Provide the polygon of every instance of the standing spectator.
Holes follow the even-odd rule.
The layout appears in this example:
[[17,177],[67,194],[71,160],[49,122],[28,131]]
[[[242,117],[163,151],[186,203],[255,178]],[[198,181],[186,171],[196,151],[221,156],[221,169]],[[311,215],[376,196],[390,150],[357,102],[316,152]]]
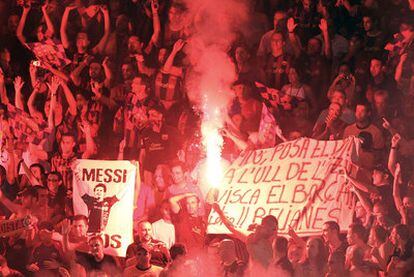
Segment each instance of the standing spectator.
[[91,238],[88,241],[90,254],[83,253],[77,252],[76,266],[75,264],[72,269],[73,273],[78,276],[108,274],[111,276],[115,276],[120,273],[115,260],[112,256],[105,255],[103,249],[104,244],[103,239],[99,236],[95,236]]
[[151,264],[161,267],[165,267],[170,261],[170,255],[168,250],[166,247],[164,242],[157,240],[153,238],[151,222],[150,224],[148,221],[143,221],[138,224],[137,235],[133,243],[128,246],[127,251],[127,255],[126,265],[128,266],[136,264],[136,258],[137,248],[140,245],[145,245],[151,252]]
[[369,103],[361,102],[357,104],[355,110],[355,116],[356,122],[353,124],[346,127],[344,131],[343,137],[355,136],[359,137],[363,140],[361,146],[361,151],[359,159],[359,164],[370,171],[373,168],[382,161],[382,151],[385,146],[385,141],[382,133],[380,129],[371,123],[371,108]]
[[326,262],[327,260],[327,254],[322,240],[318,238],[309,238],[306,244],[306,258],[304,262],[300,264],[295,270],[295,276],[324,276],[327,270]]
[[267,272],[273,276],[293,276],[294,270],[292,265],[287,256],[288,252],[288,240],[283,237],[278,237],[273,240],[273,246],[272,244],[273,252],[273,259],[271,264]]
[[146,245],[142,244],[138,244],[135,253],[136,265],[132,265],[126,268],[123,273],[123,276],[151,276],[158,277],[162,270],[162,267],[151,264],[151,250]]
[[328,221],[323,224],[322,236],[326,244],[327,244],[329,253],[328,258],[328,263],[329,267],[327,273],[334,274],[331,269],[336,269],[342,272],[344,271],[345,257],[347,246],[346,242],[340,239],[340,229],[338,223],[332,221]]
[[[206,222],[203,217],[199,215],[200,202],[201,202],[199,197],[193,193],[187,193],[185,194],[177,195],[170,198],[170,202],[173,213],[176,214],[174,226],[177,234],[177,242],[185,244],[189,252],[202,249],[204,245],[205,236],[207,227]],[[179,202],[184,199],[185,206],[181,207]]]
[[250,274],[255,273],[261,274],[265,274],[267,269],[270,265],[272,258],[272,240],[277,236],[278,226],[278,222],[276,218],[272,215],[268,215],[262,219],[261,224],[257,226],[255,232],[251,234],[247,237],[246,245],[249,253],[249,270]]
[[171,246],[175,244],[175,236],[176,238],[175,228],[172,222],[172,217],[170,204],[168,200],[164,200],[160,205],[160,209],[161,219],[152,223],[153,237],[157,240],[164,242],[168,250]]

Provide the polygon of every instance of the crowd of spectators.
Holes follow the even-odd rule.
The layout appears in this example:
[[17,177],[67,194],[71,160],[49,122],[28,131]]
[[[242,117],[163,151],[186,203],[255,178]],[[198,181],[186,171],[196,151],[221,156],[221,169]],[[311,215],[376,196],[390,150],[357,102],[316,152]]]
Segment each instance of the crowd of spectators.
[[[269,215],[247,235],[233,227],[213,199],[206,200],[209,191],[198,178],[206,155],[201,142],[200,127],[202,114],[189,99],[186,81],[193,69],[188,59],[188,41],[196,30],[194,19],[188,13],[188,2],[177,0],[0,0],[0,117],[1,123],[0,214],[4,220],[20,219],[29,216],[30,224],[26,230],[0,239],[0,276],[250,276],[388,276],[413,276],[414,270],[414,0],[247,0],[249,24],[242,26],[228,52],[235,65],[237,78],[231,89],[232,101],[228,108],[224,137],[223,158],[230,163],[244,150],[261,148],[257,135],[264,103],[278,123],[278,143],[303,137],[332,140],[355,136],[362,139],[357,174],[344,173],[349,188],[357,197],[354,221],[344,236],[336,222],[326,221],[319,237],[299,238],[291,228],[288,239],[277,235],[278,219]],[[139,161],[141,176],[140,191],[134,202],[134,243],[130,245],[125,258],[107,256],[103,251],[105,242],[100,236],[88,234],[88,217],[73,214],[72,191],[72,165],[77,158]],[[62,46],[68,61],[63,67],[40,60],[33,55],[31,44],[40,43]],[[217,210],[233,235],[206,235],[207,217],[211,209]],[[28,135],[13,120],[20,113],[27,113],[25,125],[36,131]]]

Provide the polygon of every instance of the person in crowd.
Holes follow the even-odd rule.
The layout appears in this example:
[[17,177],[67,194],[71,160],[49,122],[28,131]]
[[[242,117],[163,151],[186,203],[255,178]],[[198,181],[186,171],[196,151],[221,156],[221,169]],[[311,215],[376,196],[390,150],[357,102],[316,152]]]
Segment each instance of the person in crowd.
[[76,264],[72,265],[73,274],[80,276],[99,274],[107,274],[112,276],[116,276],[120,271],[114,258],[114,257],[104,254],[104,243],[103,239],[99,236],[94,236],[88,240],[90,254],[78,252],[76,256]]
[[151,264],[151,250],[144,244],[138,244],[135,251],[136,263],[135,265],[132,265],[126,268],[123,273],[123,276],[159,276],[159,275],[163,269],[161,267]]
[[138,224],[137,235],[135,239],[135,242],[128,246],[127,251],[127,257],[126,262],[127,266],[136,264],[136,254],[138,245],[145,245],[151,252],[151,264],[161,267],[167,266],[170,261],[170,255],[168,250],[164,242],[157,240],[153,238],[152,229],[151,223],[147,221],[143,221]]
[[293,276],[294,270],[292,265],[287,256],[288,254],[288,240],[283,237],[278,237],[273,240],[273,246],[272,244],[273,252],[273,257],[272,262],[268,269],[268,274],[273,276],[277,275],[278,276]]
[[[174,224],[177,235],[177,242],[182,243],[186,245],[189,252],[204,248],[203,247],[206,233],[206,222],[204,217],[199,214],[199,210],[201,203],[201,201],[197,194],[191,193],[187,193],[183,194],[177,195],[170,198],[171,209],[175,216]],[[180,203],[182,200],[184,203],[183,207]]]
[[246,242],[247,249],[250,255],[249,260],[249,270],[250,274],[255,272],[264,274],[269,267],[271,263],[273,255],[272,246],[272,240],[277,236],[278,226],[278,221],[274,216],[268,215],[262,219],[261,225],[257,225],[255,231],[247,237]]
[[[411,276],[414,271],[414,132],[414,49],[413,0],[315,1],[270,1],[110,0],[18,0],[0,2],[0,254],[0,276],[51,276],[245,276],[260,275],[303,276]],[[333,175],[338,172],[339,193],[355,201],[355,211],[346,223],[315,216],[314,229],[322,234],[321,238],[305,238],[289,229],[290,241],[276,235],[285,215],[276,215],[273,204],[266,204],[270,214],[253,214],[252,205],[240,204],[243,209],[255,217],[249,230],[243,230],[246,221],[235,219],[233,205],[244,194],[233,184],[218,184],[220,191],[213,190],[202,173],[209,163],[211,149],[206,146],[205,123],[212,115],[202,104],[205,99],[224,106],[216,111],[218,134],[223,137],[222,164],[260,152],[265,147],[278,147],[282,143],[293,149],[304,137],[332,141],[355,137],[359,147],[350,160],[329,159]],[[113,190],[109,181],[95,181],[96,190],[83,198],[89,207],[89,217],[77,213],[78,186],[72,188],[76,159],[125,160],[138,164],[133,206],[135,239],[114,249],[107,216],[124,218],[112,208],[125,198],[104,194]],[[219,219],[230,234],[214,234],[216,226],[207,225]],[[258,141],[268,124],[269,142]],[[119,252],[128,247],[125,259],[111,255]],[[346,170],[336,168],[336,162],[347,162]],[[315,186],[329,183],[315,180]],[[307,214],[298,223],[307,223]],[[19,230],[9,233],[10,225]],[[216,86],[213,98],[209,89]],[[215,80],[217,73],[225,80]],[[348,244],[342,237],[346,232]]]
[[340,238],[340,229],[338,223],[334,221],[328,221],[323,224],[322,237],[328,247],[328,270],[327,274],[335,274],[334,271],[337,270],[340,272],[344,272],[345,258],[347,247],[347,243]]
[[349,245],[347,249],[346,257],[345,262],[345,267],[349,270],[350,270],[352,261],[351,262],[352,252],[358,247],[359,251],[363,251],[363,260],[369,259],[371,250],[370,246],[366,244],[366,230],[362,225],[358,224],[353,224],[349,227],[347,235],[347,241]]
[[327,255],[325,247],[322,239],[318,238],[309,238],[306,244],[306,257],[304,262],[299,264],[299,265],[295,270],[294,276],[324,276],[327,270]]
[[369,170],[373,168],[383,160],[382,152],[385,146],[385,140],[382,131],[371,122],[371,105],[367,102],[361,102],[356,104],[355,113],[355,123],[346,127],[343,134],[344,138],[351,136],[359,137],[363,140],[361,146],[361,151],[359,161],[360,165]]
[[175,244],[175,238],[176,236],[174,224],[172,222],[172,215],[170,203],[168,200],[164,200],[161,204],[160,209],[161,218],[157,221],[153,222],[152,225],[153,235],[154,239],[164,242],[168,250]]
[[23,277],[24,275],[18,271],[9,267],[7,261],[7,260],[4,256],[0,256],[0,265],[1,267],[0,271],[2,275],[2,276],[19,277]]

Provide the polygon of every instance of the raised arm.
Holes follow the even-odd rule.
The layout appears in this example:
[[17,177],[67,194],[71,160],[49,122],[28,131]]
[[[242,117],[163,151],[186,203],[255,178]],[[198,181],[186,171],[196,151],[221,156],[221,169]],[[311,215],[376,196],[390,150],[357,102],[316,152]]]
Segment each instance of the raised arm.
[[9,210],[13,213],[16,214],[19,212],[21,207],[17,204],[13,202],[4,195],[1,189],[0,190],[0,202]]
[[248,235],[239,230],[237,230],[227,217],[226,217],[224,213],[221,209],[219,205],[217,203],[213,203],[212,205],[212,209],[219,215],[220,219],[222,222],[229,230],[234,236],[236,238],[245,243],[247,242],[247,239]]
[[109,13],[108,9],[106,5],[103,5],[99,7],[103,15],[104,21],[104,34],[103,36],[97,45],[92,49],[92,53],[95,54],[101,54],[104,52],[110,33],[110,20]]
[[77,110],[76,101],[69,87],[65,81],[61,81],[60,83],[64,93],[66,100],[67,101],[69,106],[68,108],[69,112],[72,116],[76,116],[77,114]]
[[407,59],[408,55],[408,53],[405,53],[400,56],[399,62],[395,70],[394,78],[395,80],[398,84],[400,83],[403,71],[404,64]]
[[60,30],[60,33],[62,44],[65,49],[69,49],[70,45],[70,42],[66,32],[67,28],[69,15],[72,10],[76,9],[76,6],[66,6],[65,10],[63,14],[62,19]]
[[86,55],[83,60],[84,61],[80,62],[78,66],[74,69],[70,75],[70,77],[73,82],[76,86],[79,86],[81,83],[81,78],[80,76],[83,70],[87,67],[88,67],[91,62],[93,58],[92,56],[88,55]]
[[145,63],[144,56],[140,54],[136,54],[135,56],[137,67],[139,72],[146,75],[150,77],[155,73],[155,69],[153,68],[148,67]]
[[50,93],[51,96],[49,113],[48,118],[48,127],[51,129],[55,127],[55,125],[54,114],[56,105],[57,97],[57,91],[60,85],[60,81],[56,76],[52,77],[52,78],[50,83],[47,83]]
[[14,81],[15,97],[15,106],[19,109],[23,111],[24,111],[24,104],[23,104],[21,91],[24,85],[24,83],[23,79],[19,76],[17,76]]
[[345,170],[345,174],[344,177],[356,188],[364,192],[374,193],[378,193],[378,189],[375,187],[371,185],[364,183],[361,182],[347,174]]
[[395,178],[395,171],[397,162],[398,148],[400,144],[401,138],[401,137],[398,133],[394,135],[393,136],[391,140],[391,146],[389,155],[388,160],[388,167],[389,171],[394,175]]
[[361,203],[364,209],[366,210],[367,214],[371,215],[373,210],[373,209],[372,205],[368,199],[357,187],[353,186],[351,187],[353,188],[352,191],[354,192],[358,199]]
[[104,82],[104,86],[109,89],[111,88],[112,80],[113,80],[113,76],[112,71],[109,65],[109,57],[105,57],[102,63],[102,66],[104,70],[105,78]]
[[332,57],[331,45],[331,41],[329,35],[329,28],[328,23],[326,19],[322,18],[320,21],[319,27],[322,33],[322,35],[324,42],[324,56],[329,59]]
[[301,53],[302,49],[301,45],[296,36],[295,32],[294,32],[297,26],[297,25],[294,20],[294,18],[290,17],[287,22],[288,36],[288,37],[290,41],[291,42],[295,57],[299,57]]
[[29,113],[33,118],[39,118],[37,117],[43,118],[43,116],[35,107],[34,102],[39,89],[40,83],[39,81],[35,86],[29,98],[27,103],[28,107]]
[[68,80],[69,82],[69,77],[63,72],[57,69],[51,65],[47,63],[44,63],[43,66],[44,69],[48,70],[54,75],[58,77],[67,82]]
[[148,54],[150,53],[153,47],[159,44],[159,39],[161,31],[161,26],[158,12],[159,6],[157,2],[153,0],[151,2],[151,8],[153,23],[153,29],[154,31],[149,43],[148,44],[144,51]]
[[24,45],[25,45],[26,41],[26,39],[23,34],[23,32],[27,18],[31,8],[29,3],[28,5],[23,5],[23,10],[18,26],[16,30],[16,35],[19,41]]
[[17,174],[17,170],[15,161],[14,144],[13,139],[11,138],[7,138],[6,141],[6,149],[8,153],[7,169],[6,176],[7,181],[11,186],[15,182]]
[[177,214],[180,212],[181,208],[179,202],[184,199],[188,197],[195,196],[199,197],[194,193],[183,193],[185,194],[181,194],[174,196],[172,196],[169,200],[169,201],[171,205],[171,209],[173,213]]
[[401,197],[400,189],[401,181],[401,170],[399,162],[398,164],[397,162],[394,173],[393,190],[393,195],[394,203],[396,208],[399,212],[401,216],[401,217],[402,224],[408,224],[406,223],[407,221],[406,212],[405,212]]
[[9,104],[9,100],[8,98],[6,89],[5,84],[4,74],[0,67],[0,92],[1,102],[6,105]]
[[181,39],[178,39],[174,44],[172,51],[168,57],[162,69],[163,72],[169,74],[180,77],[183,73],[183,71],[181,67],[177,67],[173,66],[174,60],[179,51],[181,51],[186,42]]
[[82,156],[82,159],[87,159],[91,157],[95,152],[96,146],[91,134],[91,128],[90,124],[86,121],[85,120],[82,124],[82,131],[83,131],[85,135],[86,145],[86,149]]
[[52,38],[55,34],[55,31],[54,26],[50,18],[50,17],[47,12],[47,9],[49,2],[48,0],[46,1],[45,2],[43,6],[42,4],[42,9],[41,7],[42,12],[47,28],[46,35],[48,38]]

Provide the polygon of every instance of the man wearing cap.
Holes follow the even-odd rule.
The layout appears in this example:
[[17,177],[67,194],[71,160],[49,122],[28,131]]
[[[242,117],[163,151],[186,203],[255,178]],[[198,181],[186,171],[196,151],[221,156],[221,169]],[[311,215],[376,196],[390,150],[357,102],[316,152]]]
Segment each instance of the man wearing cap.
[[127,277],[130,276],[158,276],[164,268],[151,264],[151,251],[146,244],[138,244],[136,248],[135,256],[136,264],[128,267],[124,270],[123,275]]

